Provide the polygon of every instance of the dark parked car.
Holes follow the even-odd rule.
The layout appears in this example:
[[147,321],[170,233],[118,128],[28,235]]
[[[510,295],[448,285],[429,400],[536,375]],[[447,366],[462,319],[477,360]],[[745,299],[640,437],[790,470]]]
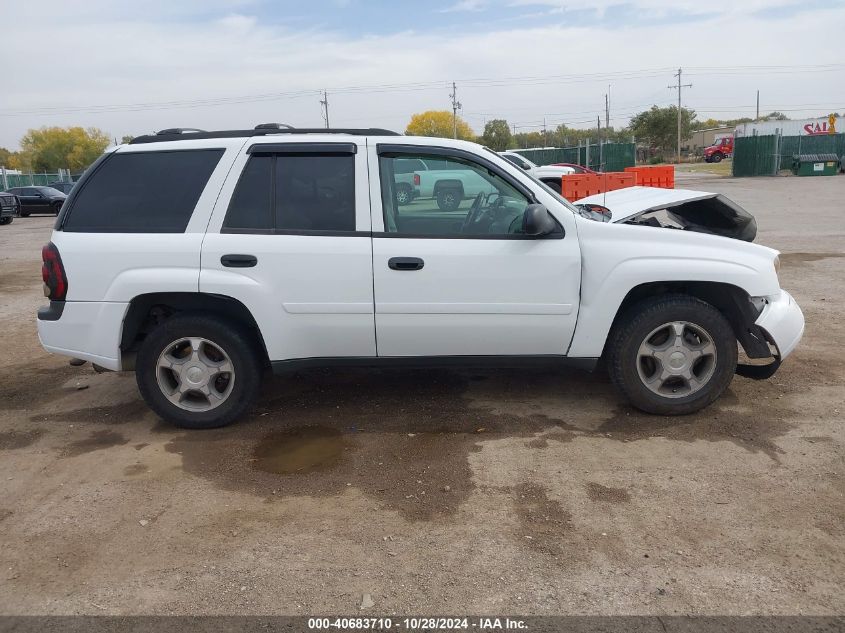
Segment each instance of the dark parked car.
[[14,218],[19,216],[20,212],[20,204],[18,198],[13,194],[6,192],[0,192],[0,225],[10,224]]
[[65,195],[69,195],[72,189],[75,184],[74,182],[52,182],[48,186],[57,190],[65,194]]
[[29,187],[22,187],[10,188],[8,192],[16,195],[20,202],[20,216],[26,217],[34,213],[44,213],[57,215],[67,195],[51,187],[43,186],[31,186]]

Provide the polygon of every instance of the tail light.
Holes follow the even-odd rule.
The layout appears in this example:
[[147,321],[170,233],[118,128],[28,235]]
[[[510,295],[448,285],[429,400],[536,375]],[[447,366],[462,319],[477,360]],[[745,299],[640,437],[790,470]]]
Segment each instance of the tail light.
[[416,173],[413,176],[413,182],[415,186],[419,186],[420,184],[420,175]]
[[44,294],[52,301],[64,301],[67,295],[68,287],[68,282],[59,252],[54,243],[50,242],[42,248],[42,277],[44,284]]

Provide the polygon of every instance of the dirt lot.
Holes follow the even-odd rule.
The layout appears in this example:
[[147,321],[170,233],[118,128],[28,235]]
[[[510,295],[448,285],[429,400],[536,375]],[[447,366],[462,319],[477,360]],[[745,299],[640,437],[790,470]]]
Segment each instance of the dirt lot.
[[725,192],[756,215],[760,226],[758,241],[784,251],[781,283],[797,297],[809,322],[803,343],[772,380],[760,383],[737,377],[721,401],[698,415],[682,418],[645,417],[621,403],[603,375],[517,371],[312,371],[269,381],[253,415],[234,427],[212,432],[183,432],[163,424],[141,403],[132,375],[98,374],[41,351],[35,332],[34,311],[42,303],[39,248],[48,238],[53,218],[22,218],[0,229],[0,491],[0,612],[7,614],[358,613],[363,594],[371,594],[376,605],[363,613],[673,614],[840,614],[845,612],[845,414],[845,220],[845,177],[727,180],[690,174],[679,178],[688,186]]

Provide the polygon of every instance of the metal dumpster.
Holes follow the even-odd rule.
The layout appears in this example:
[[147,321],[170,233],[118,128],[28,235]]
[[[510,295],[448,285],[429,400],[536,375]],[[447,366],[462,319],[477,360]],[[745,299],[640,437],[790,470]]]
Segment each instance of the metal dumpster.
[[836,154],[830,153],[828,154],[802,154],[793,156],[792,170],[793,174],[800,176],[818,176],[837,175],[839,168],[839,158]]

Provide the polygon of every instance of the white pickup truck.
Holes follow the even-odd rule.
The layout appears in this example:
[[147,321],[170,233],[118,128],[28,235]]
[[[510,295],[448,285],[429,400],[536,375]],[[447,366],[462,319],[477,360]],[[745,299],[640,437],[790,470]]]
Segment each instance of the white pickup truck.
[[[751,238],[751,220],[710,195],[641,203],[641,210],[672,207],[672,227],[632,213],[630,222],[614,223],[601,203],[577,208],[502,157],[476,144],[448,139],[405,137],[382,130],[300,130],[264,125],[252,130],[209,132],[167,130],[109,150],[81,178],[62,208],[49,243],[43,249],[42,277],[49,304],[37,312],[38,335],[47,351],[89,361],[109,370],[134,370],[141,395],[159,416],[189,429],[228,425],[246,412],[257,395],[264,369],[280,372],[321,365],[364,365],[395,369],[409,365],[573,365],[592,369],[602,359],[614,384],[633,406],[657,414],[687,414],[705,407],[722,395],[736,373],[756,378],[770,377],[800,341],[805,323],[800,308],[778,282],[778,252],[734,237]],[[471,206],[445,212],[432,201],[399,205],[396,194],[409,161],[433,158],[453,164],[448,180],[461,183],[463,197],[475,192]],[[738,365],[738,346],[758,364]],[[433,194],[440,174],[425,184]],[[626,201],[612,202],[621,211]]]
[[413,178],[415,198],[434,198],[439,209],[443,211],[455,211],[465,199],[474,198],[480,194],[489,195],[495,193],[495,188],[491,182],[483,177],[479,171],[463,164],[451,161],[450,169],[432,169],[414,172]]

